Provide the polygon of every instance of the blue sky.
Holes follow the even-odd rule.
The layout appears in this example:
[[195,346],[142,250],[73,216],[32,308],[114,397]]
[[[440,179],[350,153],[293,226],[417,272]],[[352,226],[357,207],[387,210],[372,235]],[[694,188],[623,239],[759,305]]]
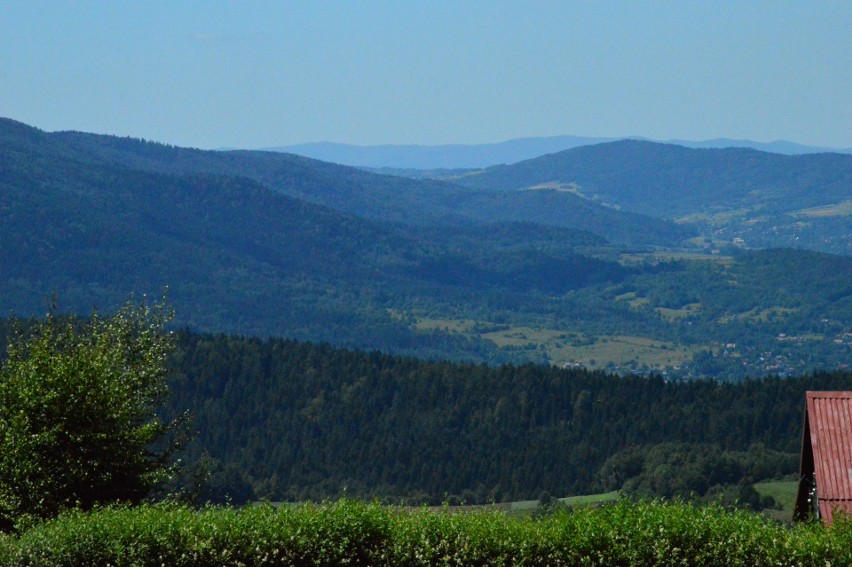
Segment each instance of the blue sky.
[[0,114],[47,130],[77,130],[139,137],[182,146],[253,148],[319,141],[359,144],[406,143],[423,144],[496,142],[519,137],[569,134],[612,137],[634,135],[660,139],[744,138],[759,141],[785,140],[830,147],[852,147],[852,1],[625,2],[391,1],[147,2],[0,1]]

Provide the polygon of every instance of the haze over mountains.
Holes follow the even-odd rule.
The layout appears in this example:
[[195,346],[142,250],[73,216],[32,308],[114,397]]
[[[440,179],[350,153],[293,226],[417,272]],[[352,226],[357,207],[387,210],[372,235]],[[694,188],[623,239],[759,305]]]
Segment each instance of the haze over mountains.
[[[485,168],[494,165],[509,164],[581,146],[625,139],[621,138],[566,136],[520,138],[489,144],[401,145],[383,145],[363,146],[329,142],[322,142],[263,148],[265,150],[291,153],[330,162],[359,167],[432,170],[437,169],[460,169]],[[694,148],[749,148],[767,152],[792,155],[816,153],[852,153],[852,148],[832,148],[808,146],[786,141],[764,143],[751,141],[719,138],[705,141],[665,140],[660,142]],[[639,137],[628,137],[635,140],[654,141]]]
[[[852,156],[836,154],[780,156],[747,149],[699,150],[640,141],[606,142],[441,180],[385,176],[293,155],[270,152],[190,150],[133,139],[73,132],[47,133],[6,118],[0,121],[0,292],[6,314],[43,314],[53,291],[65,310],[111,309],[132,293],[156,293],[167,284],[181,324],[198,330],[287,337],[431,357],[484,361],[578,363],[615,369],[665,368],[674,375],[746,374],[772,367],[786,373],[836,365],[848,357],[852,316],[852,260],[849,256]],[[757,250],[789,245],[842,254],[831,255],[802,250]],[[719,350],[719,345],[737,344],[736,351]],[[788,227],[800,238],[790,243]],[[777,342],[781,334],[799,339]]]
[[502,221],[533,222],[581,230],[592,229],[603,236],[623,243],[648,244],[655,242],[673,244],[694,234],[691,230],[664,220],[606,208],[568,193],[547,196],[525,192],[510,196],[489,190],[472,190],[438,180],[416,180],[375,174],[289,154],[251,151],[216,152],[177,148],[125,138],[70,132],[61,132],[47,135],[54,149],[64,144],[63,153],[72,152],[80,159],[114,164],[150,172],[187,175],[204,174],[235,176],[253,180],[275,191],[346,213],[384,222],[390,221],[411,225],[431,225],[466,226],[473,220],[487,222]]

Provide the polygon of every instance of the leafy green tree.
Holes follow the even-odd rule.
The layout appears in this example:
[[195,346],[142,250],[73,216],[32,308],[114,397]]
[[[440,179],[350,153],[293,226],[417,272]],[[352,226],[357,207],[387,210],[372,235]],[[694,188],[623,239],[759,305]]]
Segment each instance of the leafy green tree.
[[70,507],[89,508],[98,503],[142,501],[153,486],[170,475],[172,456],[178,445],[179,419],[166,423],[156,413],[168,391],[166,362],[173,345],[173,336],[164,329],[172,314],[163,302],[143,303],[128,302],[111,317],[94,316],[84,321],[50,315],[25,333],[20,328],[13,332],[8,349],[8,357],[0,370],[0,522],[7,529],[26,517],[49,518]]

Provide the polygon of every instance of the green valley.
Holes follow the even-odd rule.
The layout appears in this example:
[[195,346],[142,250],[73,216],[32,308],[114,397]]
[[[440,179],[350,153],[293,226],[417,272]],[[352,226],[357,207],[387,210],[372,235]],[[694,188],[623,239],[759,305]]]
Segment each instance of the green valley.
[[[790,249],[748,250],[731,246],[714,255],[712,241],[694,237],[697,220],[682,224],[627,211],[627,205],[641,201],[636,183],[617,193],[602,193],[607,186],[649,166],[646,178],[673,196],[672,174],[693,175],[705,196],[671,201],[680,213],[711,193],[708,164],[724,168],[722,195],[735,191],[731,180],[742,174],[742,187],[791,176],[807,193],[814,183],[828,183],[824,198],[840,199],[846,187],[843,156],[765,156],[751,150],[694,150],[647,143],[616,143],[575,150],[454,180],[480,184],[474,189],[445,182],[378,175],[296,156],[264,152],[212,152],[165,146],[144,141],[78,133],[45,133],[8,119],[0,122],[0,288],[7,313],[27,316],[43,312],[55,291],[65,312],[85,312],[93,305],[108,311],[131,294],[155,294],[168,285],[180,323],[195,330],[286,337],[430,358],[494,363],[535,362],[632,372],[664,372],[671,378],[707,376],[733,380],[773,373],[785,375],[839,367],[849,361],[852,265],[849,257]],[[510,191],[507,183],[544,183],[559,170],[589,174],[567,190]],[[777,194],[796,210],[821,204],[815,196],[791,197],[791,186]],[[620,211],[589,200],[592,185],[609,203],[623,197]],[[595,160],[623,159],[625,169],[603,169]],[[833,222],[848,222],[848,216],[822,216]],[[760,176],[746,171],[759,163]]]

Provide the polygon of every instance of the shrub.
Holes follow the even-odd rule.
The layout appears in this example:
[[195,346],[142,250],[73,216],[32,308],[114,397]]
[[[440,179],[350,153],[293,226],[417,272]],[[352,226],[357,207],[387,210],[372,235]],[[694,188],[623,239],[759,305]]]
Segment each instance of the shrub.
[[757,514],[711,506],[697,507],[682,503],[640,502],[621,501],[598,509],[561,510],[540,519],[512,517],[497,511],[410,510],[343,500],[321,505],[271,507],[267,505],[242,508],[212,507],[196,510],[183,505],[167,504],[100,508],[89,513],[73,510],[16,536],[0,537],[0,564],[5,566],[56,567],[83,565],[141,566],[356,565],[388,566],[449,565],[559,565],[818,566],[852,564],[852,524],[842,521],[827,529],[817,524],[782,527]]

